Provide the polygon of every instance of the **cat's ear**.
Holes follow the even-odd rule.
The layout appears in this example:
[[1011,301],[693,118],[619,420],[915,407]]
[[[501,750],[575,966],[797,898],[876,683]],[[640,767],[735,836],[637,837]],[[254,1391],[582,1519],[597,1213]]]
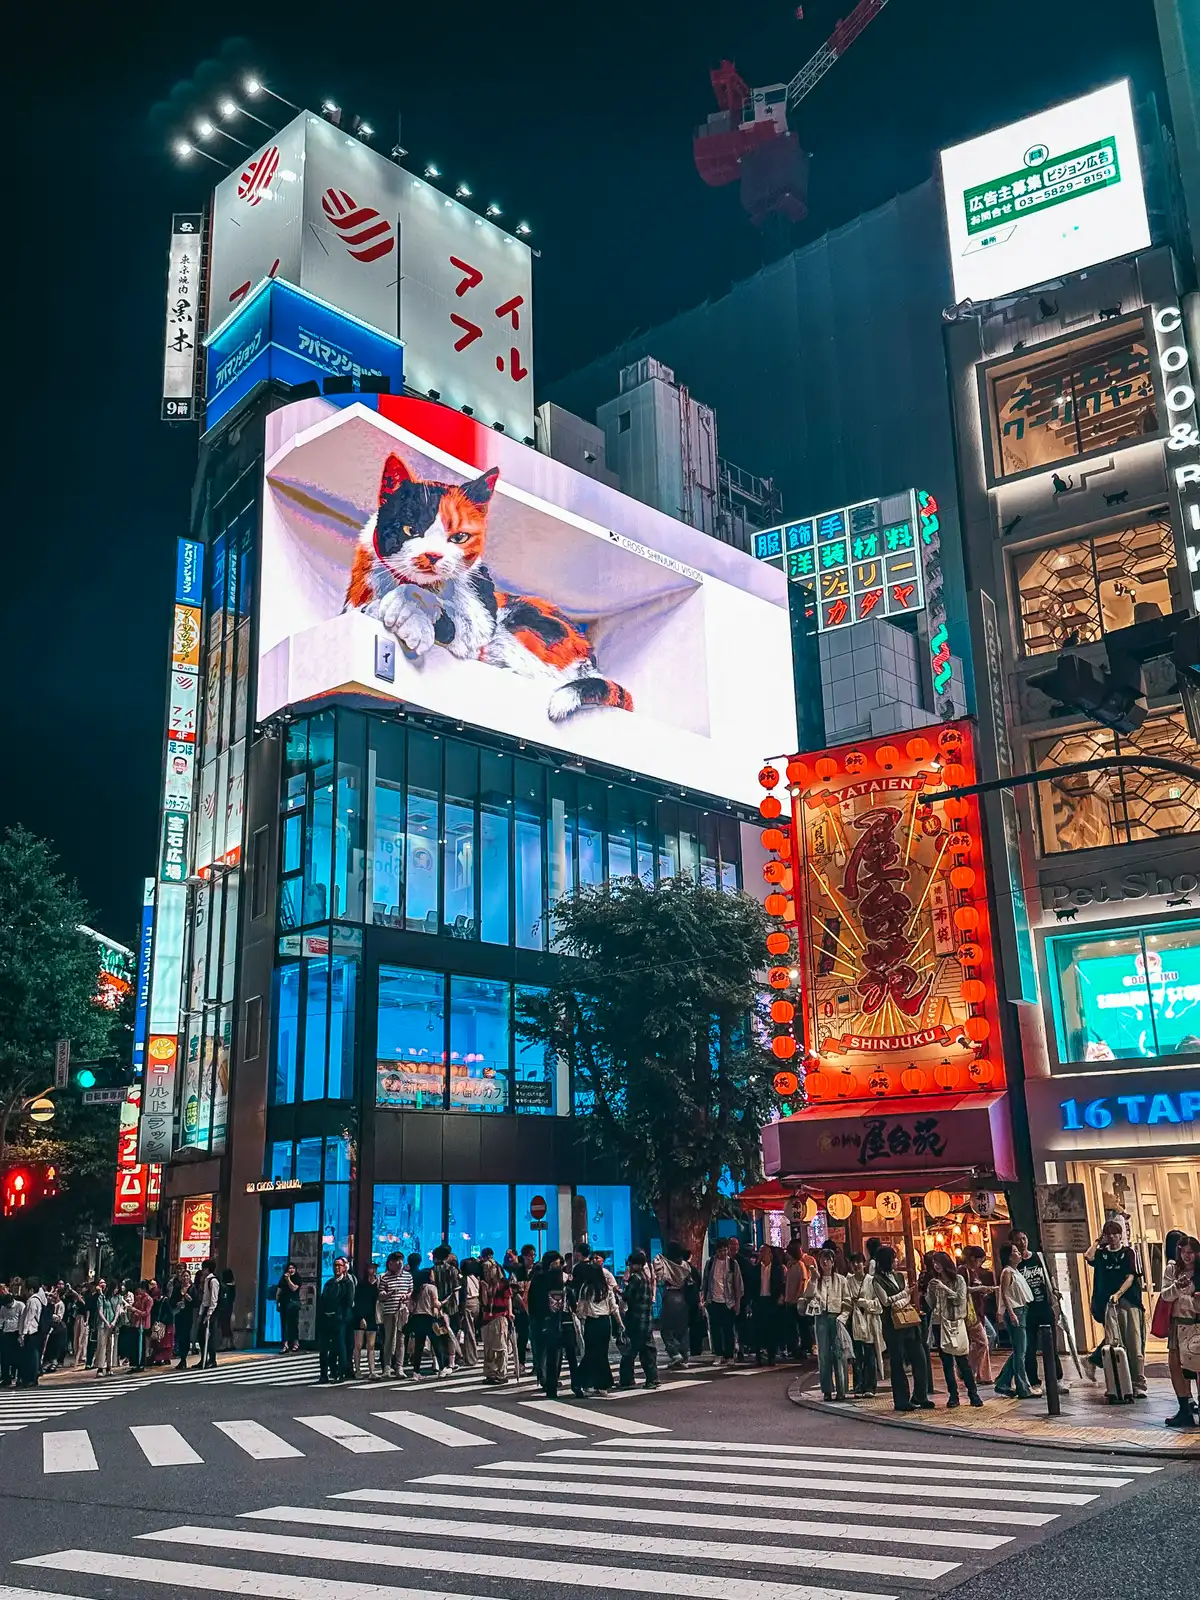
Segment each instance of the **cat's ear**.
[[461,492],[465,498],[477,505],[487,504],[491,499],[499,474],[499,468],[491,468],[483,475],[462,485]]
[[389,455],[384,464],[380,482],[379,503],[382,506],[386,498],[395,492],[403,482],[412,481],[412,474],[399,456],[393,453]]

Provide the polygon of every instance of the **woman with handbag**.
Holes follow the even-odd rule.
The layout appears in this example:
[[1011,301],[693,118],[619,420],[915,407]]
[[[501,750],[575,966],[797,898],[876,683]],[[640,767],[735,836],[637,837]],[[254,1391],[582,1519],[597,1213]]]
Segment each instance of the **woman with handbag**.
[[879,1372],[882,1366],[880,1348],[882,1337],[882,1308],[874,1294],[865,1256],[857,1251],[849,1256],[850,1274],[847,1280],[847,1292],[850,1308],[850,1331],[853,1349],[854,1398],[871,1398],[876,1394]]
[[836,1270],[836,1257],[831,1249],[823,1248],[818,1252],[816,1280],[809,1288],[809,1302],[815,1325],[820,1382],[823,1400],[829,1402],[847,1399],[847,1364],[844,1341],[842,1334],[851,1312],[851,1305],[846,1277]]
[[970,1343],[967,1325],[969,1298],[966,1279],[959,1274],[951,1257],[945,1251],[933,1251],[927,1259],[932,1269],[926,1292],[926,1302],[930,1315],[928,1339],[930,1349],[939,1352],[948,1393],[947,1408],[957,1408],[960,1404],[955,1371],[967,1390],[970,1405],[977,1408],[983,1406],[968,1358]]
[[[1200,1240],[1179,1234],[1174,1243],[1174,1255],[1167,1263],[1162,1291],[1155,1313],[1152,1331],[1161,1336],[1160,1311],[1166,1307],[1169,1371],[1174,1392],[1179,1402],[1176,1414],[1165,1421],[1168,1427],[1194,1428],[1198,1425],[1197,1408],[1191,1397],[1193,1381],[1200,1387]],[[1167,1252],[1171,1256],[1172,1244],[1168,1237]]]
[[1017,1397],[1026,1399],[1034,1396],[1026,1371],[1026,1311],[1033,1298],[1031,1288],[1019,1269],[1023,1255],[1020,1247],[1011,1243],[1000,1246],[999,1255],[1001,1270],[997,1299],[1001,1324],[1009,1333],[1011,1347],[1009,1356],[995,1383],[996,1394],[1012,1399],[1015,1387]]
[[579,1382],[586,1393],[607,1392],[613,1388],[613,1377],[609,1357],[609,1345],[614,1333],[622,1328],[614,1290],[609,1285],[603,1268],[584,1263],[577,1268],[574,1275],[576,1290],[576,1310],[583,1329],[583,1358]]
[[[918,1409],[935,1409],[928,1396],[926,1356],[920,1341],[921,1319],[902,1274],[896,1270],[896,1253],[890,1246],[881,1246],[876,1255],[875,1271],[870,1280],[881,1309],[884,1337],[890,1362],[894,1409],[902,1413]],[[912,1399],[905,1369],[907,1363],[912,1372]]]

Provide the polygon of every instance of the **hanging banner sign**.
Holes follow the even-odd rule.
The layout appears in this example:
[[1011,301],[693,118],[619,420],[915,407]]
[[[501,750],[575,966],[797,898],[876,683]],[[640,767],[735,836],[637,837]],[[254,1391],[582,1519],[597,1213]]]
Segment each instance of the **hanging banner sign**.
[[168,268],[161,417],[165,421],[191,421],[194,416],[194,396],[199,328],[199,297],[201,274],[202,215],[195,213],[173,214]]

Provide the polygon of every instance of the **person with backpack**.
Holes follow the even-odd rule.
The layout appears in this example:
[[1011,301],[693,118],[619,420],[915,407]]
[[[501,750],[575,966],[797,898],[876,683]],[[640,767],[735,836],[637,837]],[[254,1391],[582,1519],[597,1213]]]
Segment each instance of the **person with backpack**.
[[740,1268],[731,1248],[729,1237],[718,1238],[714,1251],[705,1265],[701,1285],[701,1303],[708,1316],[710,1345],[716,1365],[733,1365],[735,1360],[735,1327],[744,1292]]

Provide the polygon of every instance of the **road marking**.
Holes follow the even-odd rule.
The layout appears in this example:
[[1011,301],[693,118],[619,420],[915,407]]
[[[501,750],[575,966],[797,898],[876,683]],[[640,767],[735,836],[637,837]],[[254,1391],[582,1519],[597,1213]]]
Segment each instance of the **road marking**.
[[601,1416],[588,1409],[586,1402],[573,1405],[555,1400],[544,1400],[521,1401],[524,1406],[578,1421],[582,1414],[586,1414],[588,1422],[597,1427],[624,1434],[658,1434],[671,1431],[659,1426],[639,1422],[617,1415]]
[[[649,1456],[639,1448],[623,1448],[612,1440],[585,1448],[565,1448],[546,1453],[548,1457],[625,1462],[635,1467],[640,1463],[660,1461],[709,1466],[709,1458],[682,1450],[660,1450]],[[953,1479],[955,1483],[997,1485],[1024,1484],[1029,1481],[1028,1475],[1003,1471],[955,1470],[949,1467],[905,1465],[905,1479]],[[1105,1479],[1079,1474],[1046,1472],[1038,1475],[1036,1482],[1056,1487],[1106,1488],[1127,1486],[1133,1480],[1123,1477]],[[857,1463],[827,1460],[814,1460],[806,1464],[811,1471],[823,1473],[836,1472],[859,1475],[879,1474],[881,1463]],[[718,1466],[777,1469],[778,1463],[768,1458],[745,1455],[725,1457]],[[933,1488],[922,1483],[920,1489]]]
[[450,1407],[454,1412],[469,1416],[488,1425],[544,1441],[587,1437],[574,1431],[536,1422],[517,1414],[505,1412],[488,1405],[463,1405]]
[[[573,1516],[587,1520],[629,1524],[630,1514],[628,1507],[599,1505],[591,1501],[535,1500],[462,1494],[417,1493],[408,1487],[401,1491],[367,1489],[337,1493],[329,1498],[403,1507],[424,1506],[458,1510],[500,1512],[510,1516],[556,1519]],[[896,1544],[929,1545],[992,1551],[1012,1541],[1012,1536],[975,1533],[928,1527],[883,1528],[876,1525],[773,1518],[769,1526],[772,1534],[839,1539],[864,1539]],[[762,1517],[723,1515],[694,1510],[693,1503],[671,1512],[670,1524],[744,1533],[756,1542],[764,1528]]]
[[[496,1470],[545,1472],[551,1467],[556,1473],[582,1477],[636,1479],[666,1482],[684,1482],[699,1485],[760,1485],[763,1473],[707,1472],[632,1467],[623,1465],[552,1463],[544,1460],[536,1463],[480,1463],[480,1471]],[[938,1484],[922,1486],[929,1495],[945,1499],[989,1501],[1000,1499],[1035,1505],[1080,1506],[1092,1503],[1098,1497],[1093,1494],[1022,1490],[992,1486],[972,1488]],[[822,1476],[821,1488],[849,1493],[871,1492],[885,1494],[895,1491],[896,1479],[869,1480],[841,1479]]]
[[[803,1567],[834,1571],[936,1580],[959,1568],[960,1562],[810,1548],[794,1545],[770,1545],[665,1537],[639,1531],[631,1534],[604,1533],[602,1551],[691,1561],[736,1562],[741,1565]],[[243,1514],[247,1519],[296,1523],[307,1526],[414,1535],[420,1538],[545,1546],[545,1529],[500,1524],[310,1507],[278,1506]],[[559,1518],[555,1522],[555,1533],[571,1541],[587,1539],[587,1529],[566,1527]],[[483,1557],[485,1567],[491,1570],[491,1556]]]
[[213,1425],[253,1459],[260,1460],[302,1457],[304,1453],[287,1442],[257,1422],[249,1419],[229,1422],[217,1422]]
[[[563,1558],[550,1561],[488,1553],[485,1561],[488,1579],[512,1579],[551,1583],[557,1588],[582,1587],[683,1596],[693,1600],[886,1600],[883,1596],[784,1583],[578,1562],[565,1552]],[[418,1547],[254,1532],[184,1525],[157,1533],[138,1535],[139,1539],[349,1564],[376,1565],[387,1571],[401,1558],[405,1569],[442,1575],[448,1572],[480,1575],[483,1559],[477,1550],[422,1549]],[[354,1586],[343,1584],[340,1574],[336,1586],[341,1597],[351,1594]],[[389,1592],[378,1587],[373,1592],[380,1598]]]
[[[665,1440],[647,1440],[647,1447],[673,1449],[685,1447],[695,1451],[716,1451],[724,1453],[745,1453],[749,1448],[760,1454],[842,1460],[933,1462],[991,1467],[1015,1467],[1024,1472],[1031,1468],[1053,1470],[1062,1466],[1061,1461],[957,1454],[928,1451],[905,1451],[878,1449],[824,1447],[758,1443],[751,1445],[728,1441],[692,1440],[683,1441],[674,1438]],[[1108,1474],[1154,1474],[1163,1471],[1162,1466],[1122,1463],[1079,1463],[1084,1471]]]
[[87,1430],[81,1429],[45,1433],[42,1440],[43,1448],[43,1469],[46,1474],[98,1470],[98,1463]]
[[493,1444],[492,1440],[437,1419],[415,1412],[393,1410],[372,1412],[375,1417],[414,1432],[421,1436],[453,1448],[471,1446],[487,1446]]
[[[867,1515],[879,1518],[907,1519],[911,1518],[973,1524],[983,1521],[1013,1527],[1042,1527],[1058,1519],[1059,1514],[1005,1509],[916,1504],[911,1502],[846,1500],[815,1495],[803,1496],[721,1492],[705,1488],[704,1505],[763,1510],[773,1517],[783,1512],[828,1512],[845,1516]],[[486,1481],[487,1489],[508,1489],[521,1492],[559,1493],[565,1488],[560,1480],[489,1477]],[[625,1499],[645,1503],[648,1491],[644,1485],[605,1484],[592,1486],[595,1493],[606,1499]],[[481,1488],[479,1477],[447,1473],[427,1475],[409,1482],[439,1486]],[[670,1504],[695,1505],[697,1496],[691,1489],[654,1486],[654,1500]],[[501,1462],[491,1466],[500,1470],[525,1464]]]
[[130,1431],[149,1464],[158,1467],[188,1464],[203,1464],[203,1459],[187,1442],[173,1425],[140,1425],[131,1427]]
[[711,1379],[664,1379],[659,1380],[658,1387],[632,1386],[628,1389],[615,1388],[605,1393],[603,1398],[610,1401],[625,1400],[644,1397],[652,1394],[689,1387],[700,1386],[711,1382]]
[[60,1591],[53,1591],[32,1590],[25,1588],[17,1588],[0,1584],[0,1600],[83,1600],[83,1597],[66,1595]]
[[374,1434],[334,1415],[297,1416],[294,1420],[354,1453],[382,1453],[399,1451],[403,1447],[393,1441]]

